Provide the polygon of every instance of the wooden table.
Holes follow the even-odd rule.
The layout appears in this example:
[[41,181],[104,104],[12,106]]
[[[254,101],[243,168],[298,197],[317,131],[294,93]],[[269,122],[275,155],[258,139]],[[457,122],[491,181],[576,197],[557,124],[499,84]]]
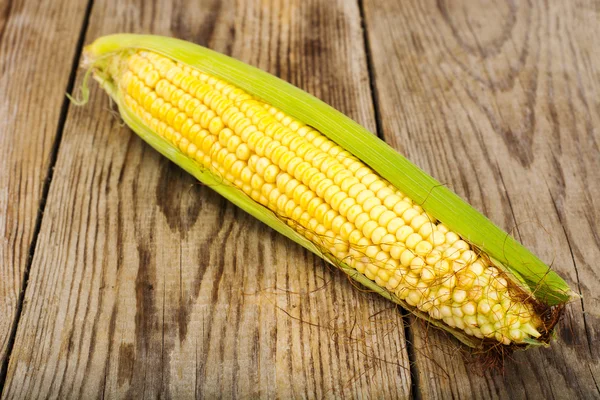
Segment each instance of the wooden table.
[[[299,0],[179,1],[105,0],[4,0],[0,5],[0,385],[2,398],[211,398],[215,396],[249,398],[600,398],[600,263],[600,46],[600,1]],[[514,354],[501,373],[464,359],[458,342],[406,315],[385,300],[356,289],[346,276],[229,204],[157,154],[132,133],[112,111],[106,95],[94,84],[88,106],[76,107],[63,96],[81,86],[84,71],[77,69],[83,45],[104,34],[128,31],[170,35],[203,44],[271,72],[307,90],[354,118],[465,198],[554,267],[583,298],[569,304],[552,347]]]

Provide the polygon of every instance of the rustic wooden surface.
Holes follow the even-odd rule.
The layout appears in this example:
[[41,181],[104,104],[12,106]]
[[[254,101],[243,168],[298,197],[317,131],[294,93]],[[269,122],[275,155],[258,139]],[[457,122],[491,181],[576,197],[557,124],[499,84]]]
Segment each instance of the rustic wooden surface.
[[404,3],[379,0],[365,2],[366,25],[372,54],[374,78],[383,133],[387,141],[453,189],[550,264],[583,296],[583,300],[570,305],[559,329],[559,338],[550,349],[539,349],[517,354],[501,375],[475,375],[448,349],[446,336],[418,324],[413,328],[419,388],[424,398],[448,397],[551,398],[587,398],[599,396],[600,317],[599,268],[593,261],[600,255],[598,229],[600,221],[600,105],[598,101],[600,60],[597,44],[590,38],[600,33],[600,3],[542,2],[491,2],[479,8],[450,1],[427,1],[408,6]]
[[[24,281],[29,271],[33,250],[56,155],[56,147],[62,133],[66,112],[65,92],[72,84],[73,68],[79,57],[78,45],[87,5],[65,0],[49,2],[42,7],[35,1],[0,1],[0,246],[0,383],[4,378],[8,354],[14,340],[14,335],[23,300]],[[64,20],[72,21],[57,31],[56,26]]]
[[[600,2],[488,1],[304,1],[168,1],[116,0],[38,2],[13,0],[0,4],[0,85],[3,95],[0,131],[0,386],[1,398],[190,398],[197,397],[290,398],[600,398],[600,296],[596,261],[600,256],[600,134],[600,52],[595,41],[600,35]],[[158,155],[127,129],[111,110],[105,95],[94,84],[89,104],[81,109],[64,102],[63,93],[80,84],[84,72],[74,70],[82,39],[87,44],[100,35],[126,31],[171,35],[203,44],[271,72],[315,94],[372,130],[519,238],[561,274],[584,298],[569,305],[552,348],[519,353],[505,363],[504,372],[491,371],[463,358],[457,342],[407,316],[382,299],[354,288],[345,276],[229,204]]]

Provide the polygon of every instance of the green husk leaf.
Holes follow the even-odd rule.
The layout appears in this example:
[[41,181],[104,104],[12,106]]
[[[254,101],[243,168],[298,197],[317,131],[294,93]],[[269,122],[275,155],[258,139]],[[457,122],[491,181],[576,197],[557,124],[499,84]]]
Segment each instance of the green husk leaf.
[[148,35],[119,34],[102,37],[88,47],[88,53],[95,57],[129,48],[141,48],[154,51],[197,68],[227,81],[258,97],[300,120],[309,123],[332,140],[348,150],[409,196],[436,218],[499,262],[517,281],[525,283],[538,300],[551,306],[567,302],[574,294],[563,279],[511,236],[498,227],[449,189],[423,171],[360,125],[315,97],[288,83],[263,71],[237,60],[198,45],[172,38]]
[[[537,300],[551,306],[567,302],[574,294],[563,280],[527,249],[448,189],[357,123],[313,96],[290,84],[263,71],[224,55],[191,43],[172,38],[147,35],[120,34],[101,37],[85,49],[86,65],[96,67],[105,63],[110,56],[131,49],[143,49],[150,50],[184,63],[229,82],[312,126],[355,155],[419,204],[431,214],[471,243],[481,249],[520,286],[532,293]],[[122,104],[118,93],[110,80],[100,74],[95,76],[118,104],[125,122],[148,143],[171,160],[238,206],[297,243],[337,265],[354,279],[368,288],[401,305],[423,318],[449,332],[471,347],[481,347],[482,342],[446,325],[411,307],[355,270],[322,254],[313,244],[295,231],[269,210],[255,202],[238,189],[227,184],[186,156],[163,139],[149,130],[141,121]],[[532,344],[540,343],[532,339]]]
[[550,345],[549,343],[545,342],[541,342],[535,339],[531,338],[524,338],[523,341],[525,343],[529,346],[534,347],[549,347]]

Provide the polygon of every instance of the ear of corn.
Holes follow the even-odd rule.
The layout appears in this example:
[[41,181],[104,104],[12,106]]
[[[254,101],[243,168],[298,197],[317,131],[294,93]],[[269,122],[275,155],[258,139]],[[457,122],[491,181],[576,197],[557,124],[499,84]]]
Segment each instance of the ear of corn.
[[340,267],[354,279],[452,334],[469,346],[480,347],[491,340],[507,344],[534,345],[546,343],[550,331],[538,310],[566,302],[571,294],[567,284],[531,253],[454,194],[356,123],[310,95],[264,72],[205,48],[171,38],[134,35],[114,35],[101,38],[86,48],[87,64],[95,69],[95,77],[117,103],[125,122],[153,147],[235,204],[291,239]]

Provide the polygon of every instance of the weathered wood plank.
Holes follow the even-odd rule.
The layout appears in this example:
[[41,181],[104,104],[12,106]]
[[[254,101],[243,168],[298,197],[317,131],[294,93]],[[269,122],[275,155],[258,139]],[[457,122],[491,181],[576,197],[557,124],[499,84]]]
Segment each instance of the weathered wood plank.
[[600,360],[600,309],[598,272],[600,208],[599,108],[598,104],[600,57],[595,38],[599,36],[600,3],[596,1],[567,2],[521,1],[406,1],[364,0],[366,23],[374,67],[376,90],[385,138],[399,150],[468,200],[497,223],[513,233],[564,276],[584,299],[570,304],[559,328],[559,338],[550,348],[518,353],[506,363],[504,373],[473,373],[481,369],[481,364],[466,365],[457,354],[454,342],[421,324],[413,324],[414,342],[422,398],[590,398],[599,396]]
[[[45,181],[48,175],[55,141],[61,118],[61,107],[70,77],[78,39],[84,18],[86,6],[83,2],[64,0],[49,2],[40,5],[38,1],[14,0],[0,3],[0,126],[0,376],[5,365],[10,338],[17,316],[19,299],[34,233]],[[58,29],[65,19],[70,22]]]
[[[347,397],[406,398],[410,390],[410,374],[401,315],[383,299],[355,290],[343,274],[329,269],[324,263],[233,207],[156,154],[108,112],[106,96],[95,86],[87,108],[70,109],[32,268],[24,309],[9,367],[5,398],[36,397],[209,397]],[[105,0],[94,3],[87,42],[102,34],[124,31],[170,34],[207,45],[270,71],[316,94],[374,130],[374,119],[358,5],[348,1],[212,1],[179,3]]]

